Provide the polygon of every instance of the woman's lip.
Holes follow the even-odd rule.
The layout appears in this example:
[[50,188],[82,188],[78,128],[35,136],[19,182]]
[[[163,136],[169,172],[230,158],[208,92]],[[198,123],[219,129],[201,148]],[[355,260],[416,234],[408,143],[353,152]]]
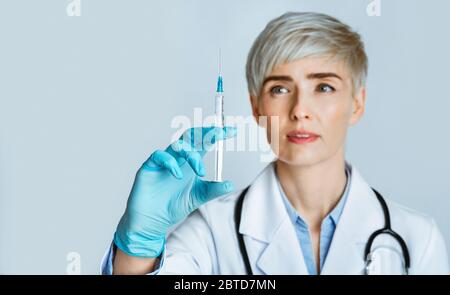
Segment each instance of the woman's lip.
[[287,137],[289,141],[294,143],[297,144],[303,144],[312,142],[316,140],[319,136],[315,135],[314,136],[304,137],[290,136],[288,135]]
[[318,137],[319,135],[304,129],[299,129],[301,130],[295,130],[288,133],[287,136],[295,136],[301,134],[306,134],[311,136],[315,136]]

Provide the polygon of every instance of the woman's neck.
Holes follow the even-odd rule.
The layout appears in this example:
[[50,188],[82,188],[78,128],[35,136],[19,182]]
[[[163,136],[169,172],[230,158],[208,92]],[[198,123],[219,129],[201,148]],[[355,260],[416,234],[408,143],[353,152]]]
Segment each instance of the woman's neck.
[[339,201],[344,191],[347,179],[345,171],[345,162],[343,151],[337,153],[335,156],[325,161],[309,166],[297,166],[285,163],[279,160],[276,161],[275,169],[281,185],[286,195],[290,202],[296,210],[308,224],[311,228],[320,228],[321,223],[327,214],[329,214]]

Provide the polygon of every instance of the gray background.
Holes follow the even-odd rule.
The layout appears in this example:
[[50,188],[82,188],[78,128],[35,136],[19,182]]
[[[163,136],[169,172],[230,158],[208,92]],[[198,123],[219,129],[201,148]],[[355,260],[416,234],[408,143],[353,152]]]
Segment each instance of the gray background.
[[[174,132],[170,125],[175,115],[193,116],[193,107],[202,107],[205,113],[212,110],[217,64],[217,48],[222,47],[226,98],[226,112],[230,115],[250,115],[244,70],[246,56],[253,41],[269,20],[287,11],[317,11],[331,14],[350,24],[364,36],[370,61],[367,108],[364,119],[349,131],[347,159],[356,165],[368,182],[387,196],[407,206],[433,216],[450,244],[450,223],[447,213],[450,208],[450,183],[448,175],[450,142],[446,128],[450,124],[448,78],[450,44],[448,37],[450,3],[446,1],[405,1],[381,0],[381,16],[371,18],[365,13],[370,0],[311,1],[130,1],[82,0],[81,17],[70,17],[65,13],[68,0],[14,1],[0,0],[0,274],[66,274],[68,252],[76,251],[81,255],[81,274],[98,274],[100,260],[112,237],[116,225],[123,211],[136,170],[155,148],[165,148]],[[238,188],[248,184],[266,164],[261,162],[257,152],[230,152],[226,154],[225,178],[233,180]]]

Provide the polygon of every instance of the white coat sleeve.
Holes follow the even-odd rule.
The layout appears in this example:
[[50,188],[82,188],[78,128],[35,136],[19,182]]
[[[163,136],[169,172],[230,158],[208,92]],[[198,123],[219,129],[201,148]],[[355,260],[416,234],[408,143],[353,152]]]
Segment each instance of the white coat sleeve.
[[450,274],[449,266],[448,255],[444,239],[435,221],[432,219],[432,224],[426,249],[422,257],[419,262],[417,269],[417,274],[426,275],[446,275]]

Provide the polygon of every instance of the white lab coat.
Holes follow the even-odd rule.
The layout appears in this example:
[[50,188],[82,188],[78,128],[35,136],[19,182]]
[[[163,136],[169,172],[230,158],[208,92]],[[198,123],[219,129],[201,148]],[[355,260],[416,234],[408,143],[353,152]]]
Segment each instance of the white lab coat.
[[[241,192],[239,191],[206,203],[189,216],[169,234],[162,264],[157,274],[245,274],[245,269],[235,232],[234,213],[236,202]],[[258,175],[248,191],[244,200],[239,230],[243,235],[251,266],[254,274],[308,274],[295,230],[286,210],[277,183],[273,162]],[[376,196],[357,170],[347,163],[351,169],[352,176],[347,199],[332,240],[321,274],[363,274],[365,266],[364,248],[370,235],[384,225],[384,215]],[[385,197],[390,211],[392,228],[403,237],[409,249],[411,260],[410,274],[449,274],[448,258],[444,239],[433,219],[397,204]],[[379,274],[395,274],[401,272],[403,255],[398,244],[391,236],[383,235],[376,239],[372,249],[376,249],[373,257],[372,272]],[[106,254],[102,264],[104,269],[111,251]]]

